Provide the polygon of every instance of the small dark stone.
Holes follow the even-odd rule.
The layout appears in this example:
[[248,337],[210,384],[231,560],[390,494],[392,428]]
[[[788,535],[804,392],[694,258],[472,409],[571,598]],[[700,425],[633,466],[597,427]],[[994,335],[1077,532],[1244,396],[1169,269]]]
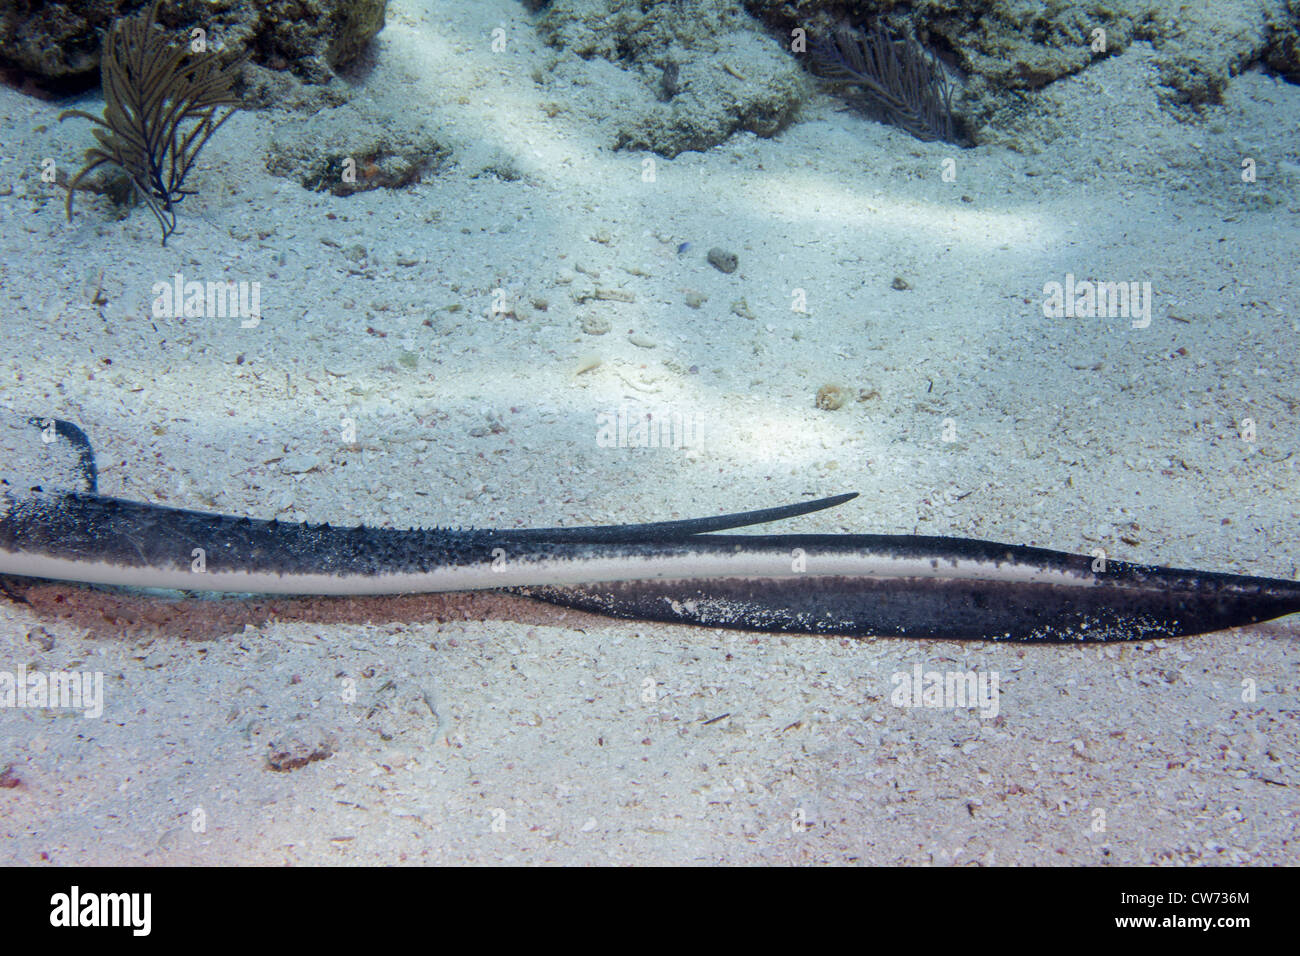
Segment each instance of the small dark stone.
[[671,59],[666,61],[663,67],[659,92],[659,100],[666,102],[672,99],[681,89],[679,78],[679,65]]
[[727,274],[734,272],[738,266],[738,259],[736,255],[715,246],[707,254],[707,261],[720,271]]
[[333,754],[333,748],[327,743],[321,743],[315,746],[309,746],[299,740],[294,740],[284,747],[273,747],[268,757],[268,768],[277,772],[287,772],[299,769],[313,762],[330,758]]

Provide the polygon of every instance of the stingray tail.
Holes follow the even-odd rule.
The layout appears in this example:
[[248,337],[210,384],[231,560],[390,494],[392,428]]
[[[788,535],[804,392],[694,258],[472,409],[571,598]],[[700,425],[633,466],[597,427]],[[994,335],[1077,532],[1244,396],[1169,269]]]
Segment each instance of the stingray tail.
[[26,422],[40,429],[49,436],[45,439],[48,443],[58,437],[69,443],[78,454],[78,464],[84,487],[79,490],[89,494],[96,494],[98,490],[97,481],[97,466],[93,447],[82,429],[70,422],[57,419],[37,417],[29,417]]
[[543,539],[550,541],[581,542],[595,543],[600,542],[637,543],[673,541],[696,535],[740,528],[796,517],[837,506],[858,497],[857,492],[838,495],[782,506],[710,517],[637,524],[512,530],[508,533],[512,538]]

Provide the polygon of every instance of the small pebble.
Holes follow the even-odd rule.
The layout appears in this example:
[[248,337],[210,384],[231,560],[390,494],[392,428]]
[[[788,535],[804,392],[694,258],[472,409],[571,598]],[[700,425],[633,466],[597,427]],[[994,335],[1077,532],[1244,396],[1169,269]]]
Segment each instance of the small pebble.
[[721,272],[728,274],[733,273],[738,265],[738,258],[735,254],[717,247],[710,249],[707,255],[708,262]]

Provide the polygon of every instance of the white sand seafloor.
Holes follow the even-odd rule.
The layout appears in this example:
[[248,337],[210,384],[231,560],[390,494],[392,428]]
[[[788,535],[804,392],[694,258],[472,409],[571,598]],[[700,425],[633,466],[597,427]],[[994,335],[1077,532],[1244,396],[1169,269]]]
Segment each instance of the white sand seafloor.
[[[448,167],[414,187],[335,197],[267,173],[265,155],[277,125],[311,122],[301,114],[241,111],[207,145],[167,247],[145,208],[115,221],[106,200],[83,194],[69,225],[60,188],[40,182],[40,157],[73,165],[90,140],[89,123],[56,121],[64,107],[1,89],[0,230],[0,415],[50,415],[79,423],[97,446],[101,492],[190,508],[336,524],[530,526],[648,521],[761,507],[850,490],[863,494],[843,507],[764,529],[971,536],[1180,567],[1295,578],[1300,547],[1297,230],[1300,213],[1300,89],[1257,70],[1233,78],[1223,104],[1181,119],[1159,105],[1150,47],[1142,44],[1045,89],[1008,145],[959,150],[874,123],[821,94],[776,138],[738,134],[716,148],[670,159],[611,149],[608,130],[582,118],[619,100],[617,68],[598,60],[561,91],[531,78],[549,56],[517,2],[395,2],[349,109],[429,128],[452,152]],[[0,671],[102,671],[105,700],[101,718],[42,708],[0,709],[0,862],[24,864],[583,863],[1300,864],[1300,618],[1184,639],[1122,645],[1051,646],[757,634],[604,619],[492,594],[348,600],[185,600],[46,583],[0,605]],[[263,320],[150,318],[151,287],[179,272],[189,279],[260,281]],[[1043,285],[1067,276],[1152,283],[1152,320],[1043,317]],[[895,706],[893,676],[921,669],[999,674],[999,712]],[[625,408],[694,423],[690,448],[602,447],[596,415]],[[735,252],[740,268],[725,275],[704,259],[712,246]],[[815,407],[825,384],[850,391],[842,409]],[[506,55],[488,49],[495,26],[511,37]],[[608,334],[585,334],[583,319],[608,321]],[[498,288],[515,312],[493,313]],[[631,301],[589,298],[599,286]],[[303,765],[272,770],[274,753]]]

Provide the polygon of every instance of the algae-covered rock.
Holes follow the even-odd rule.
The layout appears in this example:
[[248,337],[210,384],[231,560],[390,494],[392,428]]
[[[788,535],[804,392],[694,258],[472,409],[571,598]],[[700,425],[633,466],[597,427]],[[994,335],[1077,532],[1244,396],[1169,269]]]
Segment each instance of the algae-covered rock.
[[[978,139],[974,132],[1010,99],[1082,70],[1096,59],[1122,51],[1135,37],[1136,25],[1144,20],[1152,0],[1113,0],[1106,2],[1071,0],[924,0],[914,3],[897,0],[745,0],[746,7],[781,39],[800,29],[812,40],[828,34],[840,23],[862,28],[879,23],[898,36],[911,36],[940,58],[959,81],[953,107],[961,125]],[[1105,31],[1105,52],[1094,51],[1098,29]]]
[[1198,107],[1219,102],[1230,79],[1251,64],[1267,58],[1271,43],[1277,36],[1275,25],[1286,22],[1288,3],[1295,9],[1295,0],[1254,0],[1248,3],[1177,3],[1172,0],[1160,0],[1139,32],[1139,38],[1150,40],[1156,51],[1163,100],[1169,105]]
[[450,153],[417,119],[398,119],[390,115],[378,113],[355,101],[306,117],[297,116],[279,121],[273,134],[267,160],[268,171],[290,179],[308,189],[343,196],[379,188],[402,188],[438,171]]
[[1021,106],[1026,95],[1059,79],[1078,72],[1140,40],[1153,44],[1162,100],[1173,108],[1218,102],[1231,77],[1258,60],[1294,80],[1300,77],[1300,0],[1252,0],[1226,3],[1179,0],[745,0],[745,7],[780,40],[799,28],[814,36],[842,21],[858,26],[879,22],[900,33],[909,33],[963,74],[966,86],[956,105],[973,131],[997,113]]
[[98,78],[102,32],[119,13],[120,0],[86,0],[86,2],[31,4],[8,2],[0,6],[0,61],[11,68],[16,68],[34,79],[64,86],[80,78]]
[[[770,137],[787,126],[812,87],[797,62],[733,0],[685,0],[648,4],[635,0],[557,0],[546,6],[538,21],[539,32],[549,44],[582,61],[604,60],[623,75],[617,77],[607,70],[588,70],[588,79],[575,81],[574,65],[558,57],[550,71],[561,80],[602,85],[601,95],[591,99],[588,109],[595,124],[607,128],[616,148],[646,149],[671,157],[685,150],[703,150],[722,142],[739,129]],[[611,117],[611,102],[619,106]]]
[[[290,71],[310,82],[327,82],[337,70],[349,65],[382,27],[388,0],[176,0],[161,4],[156,19],[167,30],[178,33],[201,27],[215,49],[250,50],[254,63]],[[90,86],[98,80],[101,42],[113,20],[131,15],[149,4],[135,0],[82,0],[78,2],[0,3],[0,62],[23,72],[31,81],[55,88]]]
[[352,0],[336,6],[327,40],[325,59],[333,69],[338,70],[352,63],[370,41],[384,27],[387,0]]
[[878,22],[897,32],[911,34],[966,73],[985,77],[990,85],[1014,89],[1033,89],[1086,67],[1095,56],[1092,47],[1094,29],[1105,29],[1107,53],[1121,52],[1133,38],[1135,25],[1145,19],[1153,0],[975,0],[924,0],[914,3],[897,0],[745,0],[746,8],[782,37],[799,27],[815,37],[842,22],[859,28]]
[[1265,61],[1268,66],[1284,76],[1292,82],[1300,82],[1300,0],[1288,0],[1285,9],[1272,15],[1270,23],[1269,39],[1265,54]]

